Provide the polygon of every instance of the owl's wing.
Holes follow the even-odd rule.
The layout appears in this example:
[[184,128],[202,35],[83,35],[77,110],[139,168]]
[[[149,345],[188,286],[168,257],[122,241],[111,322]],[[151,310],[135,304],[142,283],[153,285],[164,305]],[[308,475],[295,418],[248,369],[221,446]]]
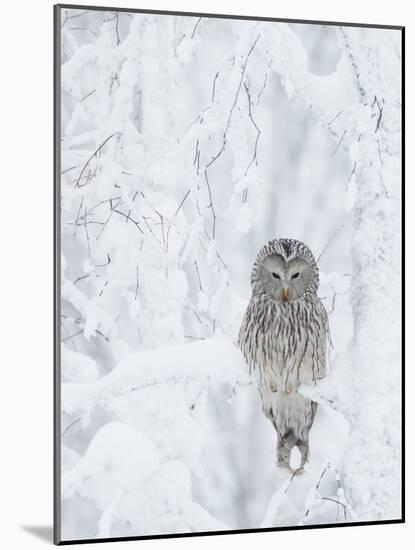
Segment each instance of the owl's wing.
[[322,303],[319,301],[315,303],[315,308],[310,316],[310,320],[305,331],[301,332],[295,348],[295,352],[288,357],[285,366],[285,376],[284,385],[285,391],[292,391],[297,389],[300,384],[314,384],[319,380],[326,376],[328,363],[327,358],[328,344],[329,340],[328,335],[328,320],[326,311]]
[[319,299],[316,304],[316,321],[311,332],[310,343],[311,353],[313,365],[313,380],[314,382],[325,377],[327,373],[328,365],[329,330],[328,317],[327,313],[322,302]]
[[248,365],[250,375],[255,366],[255,354],[253,334],[254,322],[254,315],[252,301],[251,301],[248,306],[244,314],[240,329],[238,335],[237,344],[241,350]]

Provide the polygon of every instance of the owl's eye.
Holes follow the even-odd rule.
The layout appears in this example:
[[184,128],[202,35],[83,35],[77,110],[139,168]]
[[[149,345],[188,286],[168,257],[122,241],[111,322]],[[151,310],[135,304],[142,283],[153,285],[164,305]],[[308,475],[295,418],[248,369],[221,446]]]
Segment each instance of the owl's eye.
[[294,279],[298,278],[299,276],[299,272],[297,272],[293,274],[291,278]]
[[280,279],[280,277],[277,273],[273,272],[272,271],[272,276],[276,279]]

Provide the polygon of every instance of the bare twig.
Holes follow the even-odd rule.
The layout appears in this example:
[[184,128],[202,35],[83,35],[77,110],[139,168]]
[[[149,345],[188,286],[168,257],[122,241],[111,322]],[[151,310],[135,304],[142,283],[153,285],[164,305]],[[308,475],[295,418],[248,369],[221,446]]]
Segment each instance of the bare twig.
[[139,265],[137,265],[136,272],[136,284],[134,300],[137,300],[138,291],[139,287]]
[[117,133],[113,133],[103,141],[95,151],[88,159],[81,171],[77,181],[75,185],[75,187],[82,187],[86,185],[87,184],[83,184],[81,186],[79,182],[80,182],[84,173],[92,159],[97,156],[99,152],[100,152],[107,142],[111,140],[116,134]]
[[378,100],[376,96],[375,97],[374,103],[375,101],[379,111],[379,114],[376,125],[375,133],[377,133],[379,129],[383,114],[383,107],[381,107]]
[[332,286],[333,293],[331,306],[331,310],[328,313],[328,315],[330,315],[334,312],[335,306],[335,302],[337,294],[333,287]]
[[166,240],[166,251],[168,251],[168,249],[169,237],[174,218],[176,217],[186,200],[190,193],[190,188],[186,193],[184,197],[177,208],[171,220],[167,231]]
[[151,221],[151,218],[143,216],[143,219],[149,231],[160,246],[162,247],[162,243],[161,242],[151,228],[150,225],[147,220],[150,219]]
[[346,189],[347,189],[350,182],[352,178],[356,171],[357,161],[355,161],[353,167],[353,168],[350,174],[347,182]]
[[197,262],[196,259],[194,262],[197,274],[199,285],[200,291],[203,292],[203,290],[200,275]]
[[121,313],[119,313],[114,321],[114,322],[110,328],[106,336],[105,337],[107,341],[109,341],[109,337],[113,329],[116,325],[118,322],[121,315]]
[[61,341],[62,343],[67,341],[83,333],[83,328],[75,333],[62,339]]
[[381,183],[382,186],[386,197],[389,198],[388,192],[385,184],[383,178],[382,172],[383,171],[379,170],[379,176]]
[[380,143],[378,138],[377,141],[378,154],[380,162],[383,166],[383,160],[381,152]]
[[[255,141],[253,156],[246,169],[244,175],[246,176],[252,164],[255,162],[256,165],[258,165],[257,154],[258,144],[261,133],[261,131],[255,121],[252,114],[252,103],[251,96],[248,87],[244,81],[244,85],[248,100],[248,115],[257,133]],[[247,194],[246,192],[245,202],[246,202]]]
[[[99,240],[108,223],[112,216],[115,209],[120,203],[122,199],[120,197],[115,207],[112,205],[113,199],[109,199],[110,207],[110,212],[108,216],[101,229],[96,237],[96,240]],[[109,201],[104,201],[107,202]]]
[[99,297],[101,297],[104,291],[107,286],[109,281],[107,280],[106,280],[103,287],[100,292],[99,295]]
[[224,131],[222,140],[222,144],[217,154],[213,156],[209,162],[207,163],[206,168],[212,165],[221,155],[225,149],[227,141],[227,136],[230,126],[233,113],[237,103],[242,85],[244,78],[247,65],[249,59],[261,35],[258,35],[247,54],[241,69],[241,74],[240,78],[236,92],[235,97],[228,115],[227,122]]
[[195,25],[191,34],[190,38],[193,39],[197,28],[199,25],[202,19],[202,17],[199,17]]
[[90,237],[88,232],[87,221],[87,207],[85,203],[84,225],[86,238],[87,242],[88,250],[88,255],[89,257],[91,252],[90,245]]
[[76,168],[76,166],[72,166],[72,167],[66,169],[62,171],[61,170],[61,175],[63,175],[68,172]]
[[263,93],[267,85],[267,81],[268,82],[270,68],[272,64],[272,59],[270,59],[268,65],[266,73],[265,71],[264,81],[262,86],[257,96],[256,105],[259,105],[260,100]]
[[75,223],[74,236],[75,237],[76,235],[78,223],[80,212],[83,205],[84,196],[82,196],[81,199],[77,215]]
[[[313,489],[313,503],[315,499],[320,487],[320,485],[325,475],[331,466],[327,463],[325,467],[324,467],[315,487]],[[309,515],[311,510],[311,505],[309,505],[302,520],[301,520],[300,524],[302,524],[305,522]]]
[[66,429],[65,429],[61,435],[61,438],[63,438],[66,433],[75,425],[82,419],[80,418],[78,418],[68,425]]
[[61,26],[62,29],[66,23],[70,20],[72,20],[83,16],[89,13],[90,10],[82,11],[82,13],[77,14],[70,16],[68,14],[68,10],[65,10],[65,18],[62,23]]
[[111,258],[109,253],[107,253],[107,262],[103,264],[99,264],[94,266],[94,269],[105,267],[111,263]]
[[317,259],[317,264],[318,264],[321,258],[331,243],[340,232],[345,226],[345,224],[344,224],[340,226],[340,227],[332,236],[326,244],[320,254]]
[[86,274],[82,276],[79,276],[78,278],[73,281],[74,286],[75,285],[82,280],[89,278],[92,275],[89,273]]
[[74,31],[81,31],[92,34],[93,36],[98,37],[98,36],[97,32],[93,31],[93,30],[86,27],[69,27],[69,30]]
[[346,519],[346,506],[338,500],[335,499],[330,497],[321,497],[321,500],[325,500],[333,502],[337,504],[338,505],[342,506],[344,515],[344,519]]
[[93,90],[85,95],[85,96],[82,97],[80,101],[81,103],[85,101],[88,97],[92,96],[96,91],[96,89]]
[[164,248],[166,248],[166,240],[164,228],[164,216],[161,215],[156,209],[155,211],[158,216],[159,216],[161,223],[161,227],[162,239]]
[[115,18],[116,23],[115,24],[115,29],[117,45],[118,47],[120,43],[121,42],[119,32],[119,13],[116,13]]
[[330,121],[328,124],[329,127],[343,112],[343,110],[340,110]]
[[214,78],[213,82],[212,91],[211,102],[213,103],[215,97],[216,81],[219,75],[219,72],[217,72]]
[[113,208],[112,211],[124,217],[125,217],[127,222],[130,221],[135,225],[142,235],[144,232],[141,227],[139,222],[130,217],[130,215],[125,213],[121,211],[116,208]]
[[335,156],[345,136],[347,132],[347,129],[345,129],[335,149],[332,154],[332,159]]
[[207,170],[205,170],[204,175],[205,175],[205,179],[207,186],[209,195],[209,199],[210,201],[207,207],[211,209],[213,222],[212,229],[212,239],[215,240],[216,222],[216,216],[212,200],[212,196],[211,189],[207,173]]

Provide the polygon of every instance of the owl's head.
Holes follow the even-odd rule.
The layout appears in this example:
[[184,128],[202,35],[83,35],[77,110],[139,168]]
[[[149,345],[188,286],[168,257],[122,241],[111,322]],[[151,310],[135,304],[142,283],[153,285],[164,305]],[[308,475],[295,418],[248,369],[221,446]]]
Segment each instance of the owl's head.
[[275,239],[263,247],[256,258],[251,277],[252,290],[255,295],[263,295],[278,302],[292,302],[308,296],[316,295],[319,283],[319,273],[315,259],[310,249],[303,242],[292,239]]

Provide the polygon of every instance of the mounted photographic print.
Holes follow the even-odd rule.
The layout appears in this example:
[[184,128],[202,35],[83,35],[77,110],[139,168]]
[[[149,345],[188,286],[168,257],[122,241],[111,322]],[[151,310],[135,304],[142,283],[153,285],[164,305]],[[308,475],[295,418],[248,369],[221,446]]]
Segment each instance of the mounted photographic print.
[[55,7],[55,538],[57,544],[395,522],[404,521],[403,438],[402,263],[404,27],[61,5]]

